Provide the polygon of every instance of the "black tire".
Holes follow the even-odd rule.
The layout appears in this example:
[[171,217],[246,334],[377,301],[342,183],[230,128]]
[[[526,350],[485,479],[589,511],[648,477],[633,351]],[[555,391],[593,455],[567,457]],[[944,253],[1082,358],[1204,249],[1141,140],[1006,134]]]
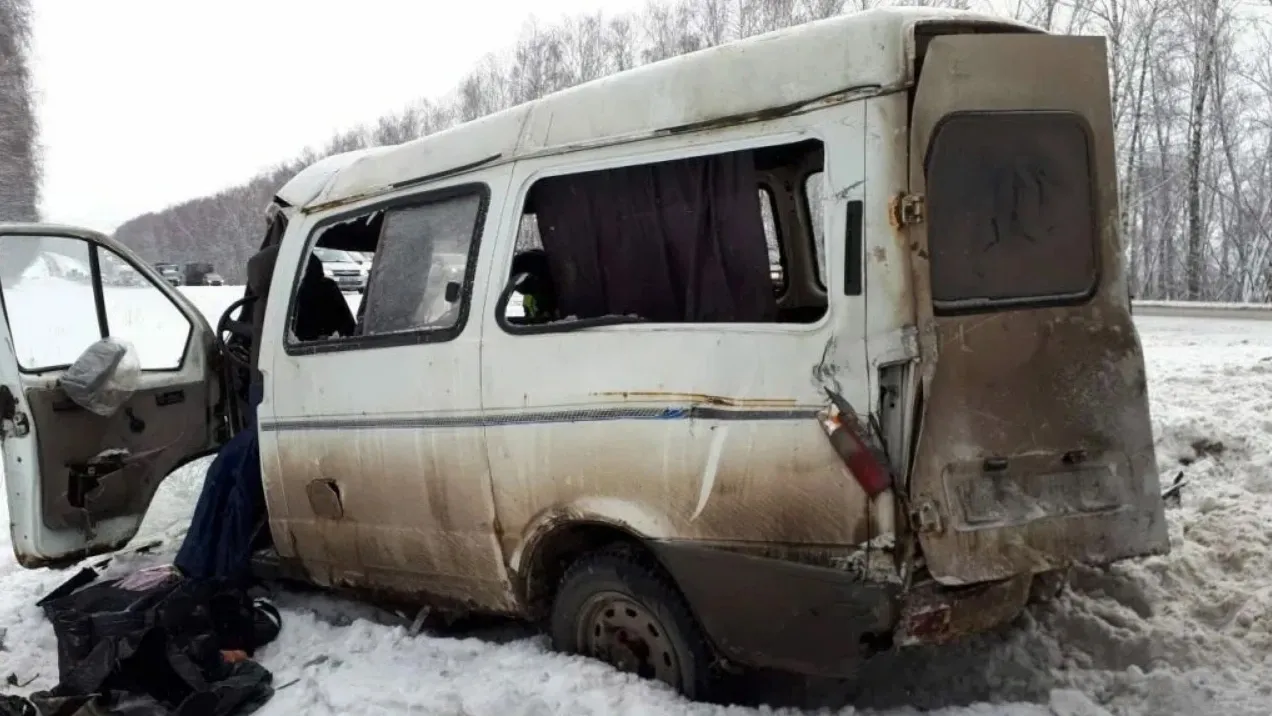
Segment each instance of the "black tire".
[[[611,549],[585,555],[571,565],[563,577],[552,605],[550,631],[553,648],[566,653],[579,654],[603,661],[621,670],[667,683],[691,700],[705,700],[711,697],[714,684],[714,653],[686,602],[670,579],[651,558],[629,549]],[[607,614],[637,628],[624,629],[607,620]],[[596,646],[602,641],[619,642],[606,650]],[[638,637],[623,637],[640,632]]]

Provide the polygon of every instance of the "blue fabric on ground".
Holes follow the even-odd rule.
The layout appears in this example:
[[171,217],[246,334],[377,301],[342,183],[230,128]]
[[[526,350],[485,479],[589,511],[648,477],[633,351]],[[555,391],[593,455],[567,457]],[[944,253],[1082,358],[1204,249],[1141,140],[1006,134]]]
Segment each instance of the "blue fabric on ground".
[[254,408],[260,401],[261,389],[254,384],[250,392],[247,426],[223,446],[209,467],[188,531],[174,563],[188,578],[201,579],[223,578],[244,579],[249,576],[253,541],[256,529],[265,515],[265,506]]

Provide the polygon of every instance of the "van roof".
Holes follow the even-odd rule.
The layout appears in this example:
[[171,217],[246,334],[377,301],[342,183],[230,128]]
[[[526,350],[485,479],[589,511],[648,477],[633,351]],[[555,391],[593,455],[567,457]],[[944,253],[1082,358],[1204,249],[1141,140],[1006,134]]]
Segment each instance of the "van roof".
[[613,74],[399,145],[358,150],[323,159],[296,175],[277,195],[289,204],[311,211],[351,202],[427,181],[525,157],[605,145],[657,135],[744,122],[816,102],[901,88],[909,84],[914,27],[929,23],[989,26],[1041,33],[1036,26],[992,15],[940,8],[891,7],[846,14],[724,44]]

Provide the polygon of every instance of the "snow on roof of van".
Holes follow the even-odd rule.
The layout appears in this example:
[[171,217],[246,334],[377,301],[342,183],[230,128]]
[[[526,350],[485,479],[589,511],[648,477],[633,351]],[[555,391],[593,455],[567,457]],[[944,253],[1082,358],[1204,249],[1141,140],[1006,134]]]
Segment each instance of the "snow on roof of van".
[[922,7],[891,7],[852,13],[780,30],[675,57],[604,77],[399,145],[344,154],[342,160],[324,165],[326,159],[299,175],[279,191],[308,199],[290,204],[312,209],[353,201],[433,178],[527,156],[598,145],[665,132],[739,121],[779,108],[794,107],[849,91],[899,87],[908,82],[911,38],[916,25],[934,22],[985,25],[1039,32],[1040,28],[1003,17],[965,11]]

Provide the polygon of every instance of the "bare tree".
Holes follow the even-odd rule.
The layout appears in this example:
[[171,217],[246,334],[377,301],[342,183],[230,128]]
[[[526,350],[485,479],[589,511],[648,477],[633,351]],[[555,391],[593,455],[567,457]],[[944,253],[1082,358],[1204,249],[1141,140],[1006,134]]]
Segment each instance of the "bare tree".
[[[37,127],[29,68],[31,15],[28,0],[0,0],[0,221],[27,221],[36,219],[40,168],[37,140]],[[34,257],[37,248],[28,242],[7,242],[0,250],[0,271],[7,280],[21,274]]]
[[1215,71],[1215,61],[1222,23],[1220,0],[1200,0],[1197,9],[1201,11],[1194,17],[1193,38],[1194,65],[1191,87],[1191,112],[1189,117],[1187,202],[1188,208],[1188,234],[1187,297],[1195,301],[1201,298],[1204,277],[1203,232],[1201,208],[1202,156],[1206,104],[1211,92]]
[[[1272,300],[1272,29],[1267,18],[1235,0],[1011,0],[1010,14],[1055,32],[1105,36],[1107,44],[1121,206],[1120,220],[1133,290],[1138,297]],[[278,186],[302,167],[330,153],[368,145],[406,142],[575,84],[657,60],[792,25],[887,4],[934,5],[1000,12],[1004,5],[986,0],[649,0],[641,12],[611,15],[592,12],[551,24],[529,21],[508,51],[485,56],[447,96],[419,102],[367,125],[342,131],[329,142],[227,191],[134,218],[119,228],[116,235],[152,259],[201,260],[214,256],[220,271],[233,281],[241,277],[241,265],[259,241],[262,209]],[[11,23],[8,7],[25,8],[26,0],[0,0],[0,29]],[[11,168],[0,161],[0,202],[7,201],[3,189]],[[7,140],[8,122],[0,122],[0,148]],[[0,37],[0,52],[13,46]]]

